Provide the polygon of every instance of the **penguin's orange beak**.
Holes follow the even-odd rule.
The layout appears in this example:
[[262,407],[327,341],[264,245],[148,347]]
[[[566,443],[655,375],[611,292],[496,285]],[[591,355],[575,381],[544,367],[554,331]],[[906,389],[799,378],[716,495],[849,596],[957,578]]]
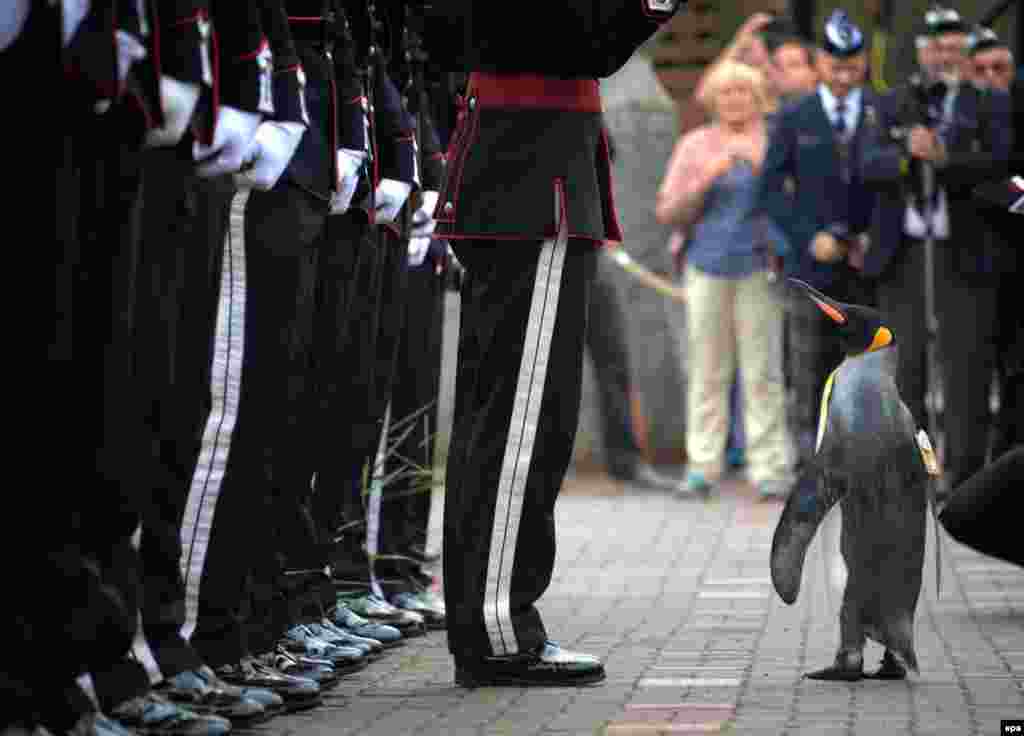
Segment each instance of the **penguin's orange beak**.
[[845,313],[839,304],[801,280],[790,277],[789,281],[802,289],[828,317],[838,324],[843,325],[848,321]]

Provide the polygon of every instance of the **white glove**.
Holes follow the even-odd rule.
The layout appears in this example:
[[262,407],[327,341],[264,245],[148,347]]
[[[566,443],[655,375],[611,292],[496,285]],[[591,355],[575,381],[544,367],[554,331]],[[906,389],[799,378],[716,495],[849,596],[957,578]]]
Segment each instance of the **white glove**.
[[200,96],[200,88],[198,84],[184,82],[170,76],[162,75],[160,81],[160,100],[164,118],[164,126],[148,131],[146,138],[146,145],[151,147],[174,146],[181,140],[192,117]]
[[412,227],[410,233],[412,238],[427,237],[432,236],[436,228],[436,222],[433,217],[433,213],[436,207],[439,195],[438,191],[425,191],[422,196],[421,206],[412,214]]
[[[28,17],[31,6],[30,0],[13,0],[6,11],[0,14],[0,52],[9,47],[20,34]],[[88,10],[88,3],[82,3],[84,6],[76,23],[72,18],[75,30]],[[65,31],[64,45],[65,47],[73,34],[73,30]],[[67,25],[67,18],[64,23]]]
[[431,237],[412,237],[409,242],[408,251],[408,265],[412,267],[419,267],[424,261],[428,252],[431,240]]
[[120,82],[124,82],[132,65],[146,57],[147,51],[143,44],[131,34],[122,30],[116,30],[117,52],[117,62],[118,78]]
[[[63,46],[67,47],[90,10],[90,0],[62,0],[62,38]],[[23,6],[27,15],[27,9],[31,2],[20,0],[15,2],[14,13],[21,13]],[[26,18],[22,17],[22,24]]]
[[399,212],[412,191],[412,184],[391,179],[382,179],[375,190],[375,210],[374,223],[379,224],[387,224],[395,221]]
[[360,171],[367,158],[367,152],[349,149],[337,149],[336,158],[338,174],[338,186],[337,191],[332,193],[330,207],[330,215],[342,214],[348,210],[359,182]]
[[194,143],[193,150],[194,160],[203,162],[197,166],[196,172],[201,177],[214,177],[229,173],[236,173],[241,167],[250,144],[261,122],[261,115],[247,112],[228,106],[221,106],[218,113],[212,146],[201,145],[198,141]]
[[[115,34],[117,48],[116,55],[117,72],[119,84],[123,84],[127,77],[131,67],[134,63],[146,57],[147,52],[144,46],[131,34],[118,29]],[[94,111],[98,114],[105,114],[112,106],[112,99],[100,99],[94,103]]]
[[304,125],[294,122],[265,121],[258,128],[244,157],[247,169],[235,174],[236,185],[240,188],[253,188],[263,191],[267,191],[273,188],[289,164],[306,130]]

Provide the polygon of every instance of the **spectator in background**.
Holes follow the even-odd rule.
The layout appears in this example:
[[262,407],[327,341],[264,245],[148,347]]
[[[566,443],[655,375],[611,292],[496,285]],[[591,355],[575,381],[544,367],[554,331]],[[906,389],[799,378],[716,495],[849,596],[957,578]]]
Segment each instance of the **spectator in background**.
[[[999,410],[994,420],[995,430],[989,456],[994,459],[1024,440],[1024,429],[1021,414],[1024,409],[1024,331],[1021,312],[1016,306],[1019,296],[1009,278],[1000,281],[996,310],[998,325],[996,336],[996,381],[999,399]],[[1015,148],[1018,153],[1021,147],[1021,90],[1017,80],[1013,53],[1002,39],[990,28],[977,28],[967,38],[967,55],[970,78],[976,87],[1010,93],[1015,90],[1012,102],[1015,119]],[[986,212],[986,220],[1003,241],[1003,272],[1009,274],[1017,272],[1021,259],[1014,242],[1020,229],[1019,217],[1002,211]],[[1011,164],[1011,172],[1020,173],[1019,160]]]
[[726,61],[736,61],[756,68],[765,75],[767,97],[782,105],[813,91],[818,81],[813,52],[800,37],[796,28],[790,21],[765,13],[755,13],[748,18],[738,30],[729,44],[703,74],[694,93],[694,97],[706,110],[710,110],[706,83],[720,64]]
[[[788,20],[765,13],[755,13],[741,26],[730,43],[703,75],[695,92],[695,99],[710,113],[706,82],[720,64],[726,61],[737,61],[757,68],[764,74],[767,96],[770,102],[766,120],[769,138],[778,107],[797,99],[813,90],[817,82],[817,73],[813,65],[813,52],[802,40],[795,25]],[[741,377],[738,371],[733,379],[730,394],[730,430],[726,451],[726,464],[734,470],[746,465]],[[679,273],[683,272],[682,258],[685,233],[680,233],[673,255]],[[778,270],[778,261],[774,254],[769,254],[772,270]]]
[[768,62],[764,69],[774,93],[778,96],[781,105],[786,104],[814,91],[819,80],[815,65],[814,50],[801,39],[795,26],[786,20],[775,20],[761,29],[760,35],[768,52]]
[[763,497],[785,496],[790,486],[790,454],[785,430],[784,395],[781,374],[781,307],[764,258],[764,250],[777,247],[772,240],[773,229],[757,206],[758,179],[767,146],[764,116],[770,105],[764,77],[756,68],[725,58],[705,80],[704,90],[714,121],[689,132],[677,143],[658,194],[656,213],[659,222],[689,229],[685,282],[689,297],[687,312],[687,355],[691,363],[687,412],[688,474],[676,493],[683,498],[708,493],[722,474],[722,462],[728,428],[728,395],[735,368],[738,362],[743,386],[748,473]]
[[984,89],[994,89],[1008,93],[1015,77],[1014,55],[1005,42],[1001,40],[995,32],[987,28],[979,28],[967,38],[967,65],[970,80],[978,87]]
[[[835,12],[826,23],[824,41],[815,58],[821,81],[815,94],[809,95],[781,111],[766,157],[762,179],[761,203],[789,242],[784,261],[785,275],[799,278],[842,302],[866,304],[874,302],[872,285],[859,275],[865,248],[865,231],[869,228],[876,195],[861,183],[857,165],[869,127],[877,123],[878,100],[864,84],[867,62],[863,35],[842,10]],[[828,375],[844,359],[837,333],[805,295],[792,293],[785,299],[791,393],[789,421],[800,464],[806,464],[815,451],[821,392]]]
[[[935,7],[924,18],[930,35],[928,64],[910,82],[893,89],[885,98],[882,117],[867,145],[863,159],[865,181],[880,194],[867,270],[878,275],[879,305],[888,315],[899,342],[897,379],[903,399],[922,427],[926,422],[925,402],[927,370],[939,368],[944,382],[945,482],[953,488],[982,467],[988,449],[990,380],[996,363],[997,293],[1001,282],[1010,276],[1004,269],[1008,249],[993,232],[971,195],[975,186],[1005,171],[1013,140],[1007,95],[997,92],[985,93],[961,78],[964,62],[965,28],[956,11]],[[934,242],[934,281],[939,332],[939,367],[926,364],[927,333],[924,312],[926,277],[925,244],[930,236]],[[924,181],[929,170],[935,173],[932,197],[926,200]]]

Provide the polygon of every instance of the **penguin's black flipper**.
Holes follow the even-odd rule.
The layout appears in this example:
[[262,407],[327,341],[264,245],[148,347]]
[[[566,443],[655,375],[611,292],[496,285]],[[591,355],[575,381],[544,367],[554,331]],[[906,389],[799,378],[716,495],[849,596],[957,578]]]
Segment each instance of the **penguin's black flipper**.
[[771,555],[771,570],[773,585],[784,602],[791,604],[796,601],[799,591],[806,551],[821,522],[835,504],[839,501],[847,484],[830,482],[821,465],[823,455],[819,454],[809,464],[806,471],[802,474],[788,498],[773,536]]

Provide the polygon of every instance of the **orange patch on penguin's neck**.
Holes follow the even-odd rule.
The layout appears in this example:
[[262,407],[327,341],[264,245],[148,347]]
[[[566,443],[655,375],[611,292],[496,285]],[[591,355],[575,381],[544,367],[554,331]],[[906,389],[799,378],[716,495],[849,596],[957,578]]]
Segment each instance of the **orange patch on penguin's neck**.
[[877,328],[873,340],[867,352],[871,352],[887,346],[891,344],[893,340],[892,332],[885,326]]

